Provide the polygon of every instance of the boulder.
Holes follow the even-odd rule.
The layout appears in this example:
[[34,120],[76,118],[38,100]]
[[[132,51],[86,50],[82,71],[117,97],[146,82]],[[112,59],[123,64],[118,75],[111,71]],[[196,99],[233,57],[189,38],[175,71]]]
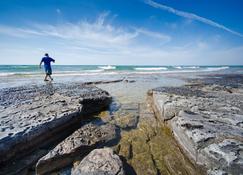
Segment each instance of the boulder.
[[102,149],[96,149],[94,150],[90,153],[77,165],[72,169],[72,175],[125,175],[125,173],[123,169],[123,165],[121,160],[120,160],[119,156],[113,153],[112,149],[108,148],[104,148]]
[[77,130],[63,141],[60,143],[46,155],[39,160],[36,166],[36,173],[39,175],[48,173],[54,170],[57,170],[71,164],[74,160],[79,160],[89,153],[92,150],[98,147],[109,144],[117,138],[117,135],[115,126],[110,124],[102,125],[100,126],[95,124],[89,123]]

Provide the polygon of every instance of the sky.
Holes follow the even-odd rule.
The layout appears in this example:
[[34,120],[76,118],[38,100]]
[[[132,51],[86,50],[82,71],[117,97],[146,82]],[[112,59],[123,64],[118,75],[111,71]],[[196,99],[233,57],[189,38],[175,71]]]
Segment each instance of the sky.
[[160,65],[243,65],[243,0],[237,0],[121,0],[16,0],[0,0],[0,64],[38,64],[45,53],[47,53],[56,60],[56,64],[65,65]]

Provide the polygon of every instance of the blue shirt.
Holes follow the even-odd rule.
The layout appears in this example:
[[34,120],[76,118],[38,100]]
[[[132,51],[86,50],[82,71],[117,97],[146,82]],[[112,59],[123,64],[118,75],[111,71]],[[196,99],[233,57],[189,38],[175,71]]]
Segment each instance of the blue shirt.
[[43,57],[41,61],[42,62],[44,62],[44,66],[47,67],[51,67],[51,62],[55,62],[55,60],[50,57]]

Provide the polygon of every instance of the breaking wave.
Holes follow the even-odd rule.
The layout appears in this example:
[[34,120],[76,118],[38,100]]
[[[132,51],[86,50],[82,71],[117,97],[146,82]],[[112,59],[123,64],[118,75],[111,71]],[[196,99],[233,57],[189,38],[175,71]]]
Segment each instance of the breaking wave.
[[134,70],[145,71],[157,71],[162,70],[166,70],[169,68],[163,67],[136,67],[138,68],[134,68]]

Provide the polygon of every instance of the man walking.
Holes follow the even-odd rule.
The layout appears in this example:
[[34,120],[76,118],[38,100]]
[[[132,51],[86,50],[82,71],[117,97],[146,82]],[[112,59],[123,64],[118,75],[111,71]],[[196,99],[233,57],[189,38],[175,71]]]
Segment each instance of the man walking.
[[39,66],[41,70],[42,61],[43,63],[44,61],[44,66],[46,74],[44,81],[48,81],[47,77],[48,78],[49,76],[50,80],[53,80],[52,76],[51,78],[52,73],[51,62],[55,62],[55,60],[50,57],[49,56],[47,52],[45,55],[45,57],[43,57],[41,61]]

